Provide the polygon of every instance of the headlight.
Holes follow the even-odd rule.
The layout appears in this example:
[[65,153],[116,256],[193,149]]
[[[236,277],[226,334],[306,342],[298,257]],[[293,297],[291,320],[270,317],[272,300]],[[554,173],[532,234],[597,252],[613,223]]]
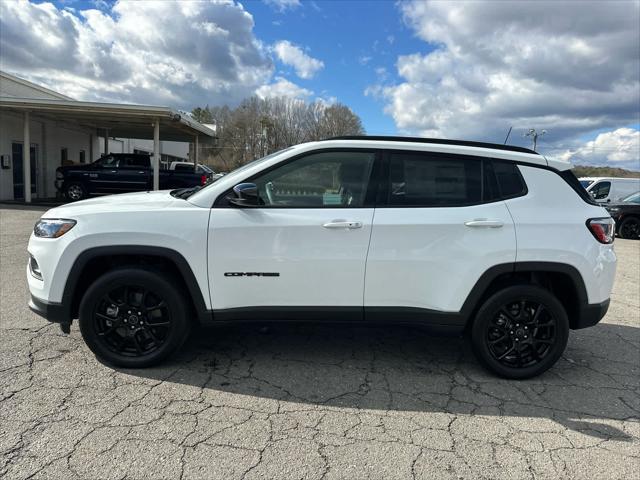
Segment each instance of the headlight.
[[76,220],[62,219],[41,219],[36,224],[34,228],[34,233],[36,237],[47,238],[57,238],[63,235],[71,229],[76,224]]
[[611,214],[617,214],[621,209],[617,207],[609,207],[611,208],[607,208],[608,212]]
[[63,172],[58,170],[57,172],[56,170],[56,179],[63,179],[64,177],[64,176]]

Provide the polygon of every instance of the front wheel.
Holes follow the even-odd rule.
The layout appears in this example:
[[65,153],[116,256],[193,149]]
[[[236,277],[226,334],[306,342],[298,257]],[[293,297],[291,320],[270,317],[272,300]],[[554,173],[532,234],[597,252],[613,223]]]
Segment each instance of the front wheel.
[[569,324],[565,309],[555,296],[545,289],[531,285],[509,287],[494,294],[480,307],[472,328],[472,344],[475,355],[484,366],[499,376],[512,379],[525,379],[539,375],[555,364],[564,351],[568,340]]
[[138,368],[151,366],[159,363],[178,349],[186,339],[190,329],[190,322],[187,315],[189,310],[182,292],[176,289],[168,278],[160,272],[135,268],[121,268],[109,272],[100,277],[91,285],[82,299],[79,310],[79,325],[84,340],[95,355],[110,364],[121,367]]
[[87,194],[85,189],[82,184],[77,183],[73,183],[66,186],[65,191],[65,195],[69,201],[78,201],[86,198]]
[[618,232],[619,236],[624,239],[640,239],[640,218],[634,217],[628,217],[624,219],[620,225]]

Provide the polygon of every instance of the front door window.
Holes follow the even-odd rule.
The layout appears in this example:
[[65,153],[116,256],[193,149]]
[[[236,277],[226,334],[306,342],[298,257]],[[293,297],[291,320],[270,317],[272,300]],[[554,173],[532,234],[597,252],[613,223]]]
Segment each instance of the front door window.
[[268,207],[292,208],[356,208],[364,206],[368,183],[376,153],[360,151],[330,151],[308,155],[253,179],[252,182],[257,185],[260,197]]

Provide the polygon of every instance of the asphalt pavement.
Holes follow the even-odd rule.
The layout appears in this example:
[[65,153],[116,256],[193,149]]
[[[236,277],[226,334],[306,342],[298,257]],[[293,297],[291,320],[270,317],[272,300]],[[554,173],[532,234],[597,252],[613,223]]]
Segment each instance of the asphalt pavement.
[[142,370],[113,369],[98,362],[85,345],[75,324],[68,336],[27,309],[28,293],[25,276],[27,238],[42,209],[0,206],[0,477],[8,479],[237,479],[362,479],[457,478],[518,479],[639,479],[640,465],[640,241],[615,240],[619,266],[610,311],[597,327],[572,332],[566,352],[556,366],[542,376],[526,381],[499,380],[478,366],[465,339],[430,337],[417,328],[310,325],[277,326],[266,330],[247,325],[206,330],[194,335],[182,352],[160,367]]

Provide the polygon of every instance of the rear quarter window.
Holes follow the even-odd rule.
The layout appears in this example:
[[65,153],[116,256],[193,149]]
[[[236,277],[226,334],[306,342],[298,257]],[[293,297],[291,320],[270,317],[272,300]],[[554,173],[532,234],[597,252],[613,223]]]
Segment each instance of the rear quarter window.
[[496,179],[501,199],[512,198],[526,194],[527,188],[523,178],[516,164],[511,162],[506,162],[494,160],[492,162],[493,169]]

